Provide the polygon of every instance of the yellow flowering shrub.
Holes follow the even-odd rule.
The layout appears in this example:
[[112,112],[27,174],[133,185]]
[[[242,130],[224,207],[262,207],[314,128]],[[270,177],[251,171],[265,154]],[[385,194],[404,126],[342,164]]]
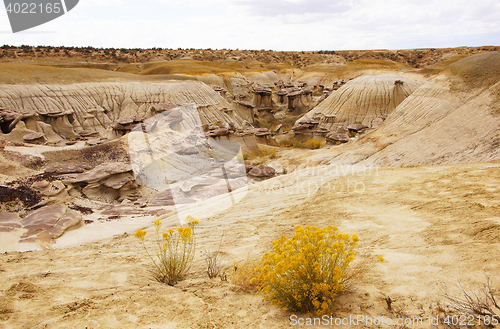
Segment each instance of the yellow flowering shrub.
[[309,226],[305,227],[297,226],[295,235],[288,240],[284,234],[280,239],[273,242],[274,252],[264,254],[261,265],[257,270],[260,276],[253,282],[259,282],[259,291],[272,303],[280,307],[289,309],[293,311],[303,311],[321,315],[327,313],[331,308],[337,295],[343,291],[343,281],[348,271],[349,265],[354,259],[354,250],[359,240],[356,234],[351,235],[339,233],[337,228],[331,226],[323,228]]
[[195,245],[194,236],[194,227],[198,224],[198,220],[191,216],[187,216],[186,220],[188,227],[180,227],[176,230],[172,229],[162,233],[161,228],[162,224],[160,220],[154,221],[155,231],[155,238],[154,242],[156,251],[154,258],[146,246],[144,240],[147,232],[140,229],[135,233],[135,237],[140,239],[147,254],[153,263],[155,267],[154,275],[157,281],[173,285],[184,278],[190,268],[194,255],[194,249]]
[[313,140],[309,140],[305,142],[304,146],[305,148],[314,149],[319,149],[321,146],[321,142],[319,141]]

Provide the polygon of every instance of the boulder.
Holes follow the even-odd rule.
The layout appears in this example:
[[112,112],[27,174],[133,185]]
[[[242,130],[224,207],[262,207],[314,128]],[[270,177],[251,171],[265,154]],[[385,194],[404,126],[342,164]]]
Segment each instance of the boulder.
[[164,119],[169,125],[173,125],[181,122],[184,120],[182,112],[178,110],[170,110],[167,115],[165,119]]
[[[45,206],[28,214],[25,218],[21,220],[21,224],[27,231],[20,237],[24,239],[36,236],[37,237],[46,236],[52,239],[55,239],[59,237],[70,227],[77,225],[81,222],[82,218],[80,213],[75,211],[67,211],[67,208],[63,206]],[[32,238],[31,240],[21,240],[21,242],[34,242]]]
[[312,132],[323,135],[330,133],[330,131],[328,129],[324,128],[318,128]]
[[37,132],[33,132],[35,133],[30,133],[23,136],[23,140],[27,142],[27,143],[38,144],[42,144],[46,142],[45,134]]
[[245,165],[245,170],[247,174],[253,167],[252,165],[246,164]]
[[60,181],[56,181],[50,182],[49,182],[45,180],[34,183],[32,186],[33,189],[39,191],[41,195],[49,197],[53,197],[58,195],[62,193],[66,190],[66,186]]
[[19,217],[17,213],[7,212],[0,212],[0,232],[9,232],[13,231],[22,227]]
[[297,131],[305,131],[311,129],[311,126],[306,124],[299,124],[299,125],[292,127],[292,130],[296,132]]
[[99,132],[95,131],[92,131],[84,130],[77,133],[82,137],[88,137],[95,136],[99,135]]
[[208,132],[207,135],[210,137],[215,137],[228,136],[230,133],[229,129],[225,128],[218,128],[220,129],[213,130]]
[[258,128],[255,132],[255,136],[259,137],[263,137],[271,135],[271,133],[268,128]]
[[99,165],[93,169],[80,174],[68,174],[61,176],[61,180],[66,183],[80,183],[82,182],[93,183],[109,177],[113,175],[122,173],[131,172],[132,168],[130,164],[121,162],[117,162],[115,163],[106,163]]
[[124,185],[135,180],[133,175],[129,173],[123,173],[119,174],[113,175],[100,182],[103,186],[117,190],[121,189]]
[[263,165],[258,165],[254,167],[248,172],[248,175],[255,177],[261,177],[259,178],[266,177],[271,177],[275,175],[276,173],[275,169],[271,167]]
[[253,92],[257,94],[270,96],[272,94],[272,90],[268,88],[266,88],[258,87],[258,86],[253,89]]
[[328,142],[336,144],[345,143],[349,142],[349,137],[347,134],[341,133],[331,133],[327,135],[326,134],[325,138],[327,141]]
[[121,125],[126,126],[134,123],[135,121],[135,117],[129,117],[131,116],[127,117],[126,117],[118,119],[119,120],[115,121]]
[[176,107],[175,105],[171,104],[167,104],[161,103],[163,104],[157,104],[153,106],[150,108],[154,115],[156,113],[161,113],[172,109]]
[[347,126],[347,128],[349,131],[353,131],[359,133],[361,133],[369,129],[369,126],[368,126],[361,124],[351,124]]
[[41,180],[43,181],[40,181],[33,183],[31,187],[34,189],[39,191],[49,187],[51,183],[46,180]]

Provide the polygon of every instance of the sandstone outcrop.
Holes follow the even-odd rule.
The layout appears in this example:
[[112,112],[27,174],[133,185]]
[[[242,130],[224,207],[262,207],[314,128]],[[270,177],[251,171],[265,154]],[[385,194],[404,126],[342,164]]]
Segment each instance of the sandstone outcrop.
[[415,90],[424,83],[399,76],[386,74],[375,76],[364,76],[351,80],[337,90],[331,93],[329,97],[297,121],[297,125],[305,119],[311,119],[319,121],[319,126],[327,129],[333,132],[340,126],[346,126],[354,123],[357,121],[369,126],[374,126],[381,123],[380,119],[386,116],[393,111],[401,102],[415,91]]
[[63,182],[80,188],[82,193],[87,197],[96,200],[111,203],[118,201],[122,201],[126,199],[134,201],[141,197],[132,171],[132,166],[127,163],[116,162],[118,163],[106,163],[99,165],[93,169],[79,173],[64,174],[58,177]]
[[82,219],[81,214],[74,211],[69,211],[65,206],[46,206],[30,213],[25,218],[21,220],[21,224],[26,231],[22,236],[21,242],[34,242],[38,239],[42,238],[55,239],[59,237],[70,227],[80,224]]
[[[133,125],[158,113],[169,111],[172,107],[191,103],[196,104],[202,124],[208,124],[214,122],[232,122],[239,126],[243,124],[243,118],[235,112],[222,110],[232,107],[227,101],[208,86],[200,82],[192,81],[172,81],[159,83],[141,83],[137,82],[117,83],[88,83],[65,85],[4,85],[0,91],[0,108],[8,109],[0,111],[0,121],[3,135],[6,139],[20,122],[24,122],[26,130],[22,136],[12,136],[13,141],[22,142],[22,137],[29,133],[45,133],[50,142],[53,138],[53,132],[48,133],[43,130],[51,127],[59,137],[68,139],[92,136],[110,137],[107,129],[111,127],[122,134],[132,129]],[[170,118],[172,125],[182,120],[173,113]]]

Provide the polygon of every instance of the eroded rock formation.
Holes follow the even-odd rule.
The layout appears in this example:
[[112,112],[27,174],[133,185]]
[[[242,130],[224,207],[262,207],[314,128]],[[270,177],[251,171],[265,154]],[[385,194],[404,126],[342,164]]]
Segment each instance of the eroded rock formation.
[[319,126],[334,132],[340,126],[344,127],[359,122],[368,126],[373,127],[380,125],[386,116],[392,112],[400,103],[417,89],[423,82],[413,80],[399,76],[386,74],[375,76],[364,76],[351,80],[337,90],[331,93],[329,97],[297,121],[297,125],[306,119],[319,121]]
[[2,129],[2,136],[8,140],[22,143],[24,136],[35,133],[44,134],[49,141],[56,141],[61,138],[70,139],[93,136],[115,138],[121,135],[113,132],[130,131],[133,125],[158,113],[166,111],[173,107],[191,103],[196,104],[203,124],[209,124],[215,122],[232,122],[239,126],[243,124],[243,118],[235,112],[223,110],[231,107],[227,101],[204,83],[193,81],[171,81],[160,83],[142,83],[138,82],[116,83],[88,83],[65,85],[4,85],[0,91],[0,108],[7,109],[0,111],[0,122]]

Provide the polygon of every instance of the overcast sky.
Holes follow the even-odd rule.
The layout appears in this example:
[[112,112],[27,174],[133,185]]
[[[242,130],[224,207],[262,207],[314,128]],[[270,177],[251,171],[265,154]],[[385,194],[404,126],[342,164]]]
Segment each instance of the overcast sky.
[[125,48],[182,48],[304,50],[392,49],[496,45],[500,45],[500,0],[266,0],[81,0],[75,8],[62,17],[24,32],[12,33],[5,8],[0,3],[0,44],[21,45],[83,46]]

